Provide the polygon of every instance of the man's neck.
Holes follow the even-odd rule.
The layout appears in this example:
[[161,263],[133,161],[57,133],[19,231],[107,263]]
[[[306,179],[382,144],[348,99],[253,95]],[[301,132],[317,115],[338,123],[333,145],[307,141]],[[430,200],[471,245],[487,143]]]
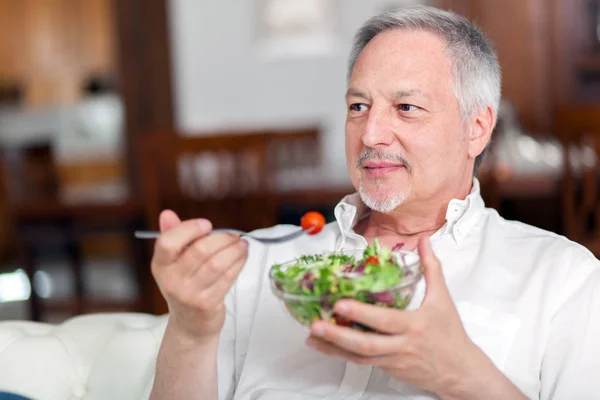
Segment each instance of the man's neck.
[[411,250],[415,249],[421,237],[430,236],[443,227],[446,222],[446,215],[449,202],[453,199],[465,199],[471,191],[471,184],[461,190],[450,193],[428,201],[413,201],[404,203],[391,213],[387,214],[373,211],[365,218],[358,222],[355,228],[356,233],[361,234],[370,244],[376,237],[381,244],[387,247],[392,247],[398,243],[404,243],[404,249]]

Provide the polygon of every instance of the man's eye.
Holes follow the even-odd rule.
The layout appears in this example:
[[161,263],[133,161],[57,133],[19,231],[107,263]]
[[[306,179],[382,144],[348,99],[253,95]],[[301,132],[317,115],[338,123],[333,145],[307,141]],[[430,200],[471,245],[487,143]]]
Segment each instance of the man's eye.
[[367,107],[365,104],[359,103],[354,103],[349,106],[349,109],[352,111],[359,112],[364,111],[368,108]]
[[405,112],[417,111],[419,108],[419,107],[409,104],[402,104],[398,105],[398,110]]

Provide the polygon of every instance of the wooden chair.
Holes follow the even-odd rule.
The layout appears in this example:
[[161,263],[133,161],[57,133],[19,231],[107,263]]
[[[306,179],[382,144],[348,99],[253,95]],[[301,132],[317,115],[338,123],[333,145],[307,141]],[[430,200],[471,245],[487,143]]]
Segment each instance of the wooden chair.
[[[41,142],[10,147],[0,148],[0,167],[5,214],[9,217],[10,225],[16,254],[31,282],[37,270],[37,256],[46,251],[59,249],[67,254],[75,283],[75,299],[63,301],[42,301],[34,289],[30,294],[30,317],[34,320],[44,320],[44,310],[52,310],[76,314],[87,312],[117,310],[148,311],[149,266],[145,249],[133,239],[132,230],[143,228],[145,223],[143,209],[139,201],[131,197],[109,200],[96,195],[94,199],[76,200],[65,198],[63,188],[60,184],[50,142]],[[138,301],[121,303],[91,301],[86,298],[86,290],[82,273],[82,255],[80,243],[85,236],[101,233],[124,233],[128,238],[128,249],[140,286],[140,297]]]
[[589,248],[598,258],[600,255],[600,105],[563,106],[556,111],[555,118],[556,131],[564,147],[564,156],[562,190],[562,216],[565,235]]
[[172,209],[183,219],[202,217],[210,219],[216,227],[230,227],[244,230],[268,225],[274,221],[272,215],[267,213],[271,199],[268,189],[268,179],[266,159],[267,143],[265,136],[248,134],[236,136],[225,136],[181,137],[161,133],[147,135],[142,144],[141,175],[148,225],[154,229],[158,229],[158,216],[162,209]]
[[190,136],[179,136],[175,133],[149,133],[139,144],[142,150],[141,165],[141,174],[146,212],[149,219],[148,224],[156,229],[158,215],[164,208],[171,208],[184,218],[205,217],[211,219],[216,227],[230,227],[247,230],[270,226],[276,223],[277,175],[283,171],[296,169],[303,166],[320,164],[319,141],[318,129],[307,130],[228,132]]
[[[279,221],[278,215],[279,205],[276,183],[276,175],[285,169],[294,169],[300,166],[318,163],[320,154],[318,150],[319,132],[316,128],[303,130],[232,132],[219,132],[209,135],[181,136],[174,132],[148,133],[138,144],[141,151],[140,170],[148,226],[152,229],[158,229],[158,216],[163,209],[172,209],[183,219],[202,217],[209,219],[215,227],[229,227],[247,231],[276,225]],[[167,311],[162,297],[156,289],[153,311],[158,314]]]

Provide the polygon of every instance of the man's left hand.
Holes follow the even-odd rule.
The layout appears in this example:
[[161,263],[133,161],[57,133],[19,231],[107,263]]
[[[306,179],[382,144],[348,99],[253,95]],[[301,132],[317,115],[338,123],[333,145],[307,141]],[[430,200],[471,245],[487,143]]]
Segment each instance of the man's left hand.
[[[334,311],[349,320],[368,326],[381,333],[366,333],[321,321],[314,323],[311,328],[311,335],[307,340],[307,345],[323,353],[362,365],[371,365],[380,367],[396,380],[417,386],[424,390],[432,392],[443,398],[476,398],[489,397],[491,387],[484,388],[494,382],[500,384],[499,391],[506,393],[507,385],[518,391],[491,362],[483,352],[471,340],[466,333],[445,282],[440,263],[431,250],[429,238],[420,240],[418,247],[427,287],[424,300],[420,308],[414,311],[404,311],[370,305],[350,300],[341,300],[335,303]],[[485,387],[478,387],[483,379]],[[483,393],[475,393],[481,390],[489,390]],[[478,382],[472,381],[475,376]]]

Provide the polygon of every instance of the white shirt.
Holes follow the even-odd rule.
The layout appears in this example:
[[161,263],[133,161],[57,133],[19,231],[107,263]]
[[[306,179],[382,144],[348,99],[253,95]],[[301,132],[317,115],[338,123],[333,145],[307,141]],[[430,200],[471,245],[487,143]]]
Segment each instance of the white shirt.
[[[587,249],[556,234],[501,218],[496,211],[485,207],[479,192],[479,183],[475,178],[471,194],[464,200],[452,200],[447,209],[445,225],[431,237],[433,250],[441,262],[447,284],[468,334],[504,374],[531,399],[587,399],[600,398],[600,263]],[[343,249],[361,249],[367,246],[366,240],[352,230],[355,224],[368,211],[356,194],[345,197],[335,208],[336,221],[327,225],[321,233],[281,244],[265,245],[251,241],[248,261],[226,300],[228,312],[220,343],[218,365],[220,399],[257,400],[343,399],[347,400],[396,399],[428,399],[436,397],[412,386],[396,381],[377,368],[357,365],[326,356],[304,346],[308,332],[292,319],[271,291],[268,275],[270,265],[287,261],[302,255]],[[425,281],[421,280],[409,308],[418,308],[424,298]],[[256,233],[275,236],[296,228],[289,226],[277,226]]]

